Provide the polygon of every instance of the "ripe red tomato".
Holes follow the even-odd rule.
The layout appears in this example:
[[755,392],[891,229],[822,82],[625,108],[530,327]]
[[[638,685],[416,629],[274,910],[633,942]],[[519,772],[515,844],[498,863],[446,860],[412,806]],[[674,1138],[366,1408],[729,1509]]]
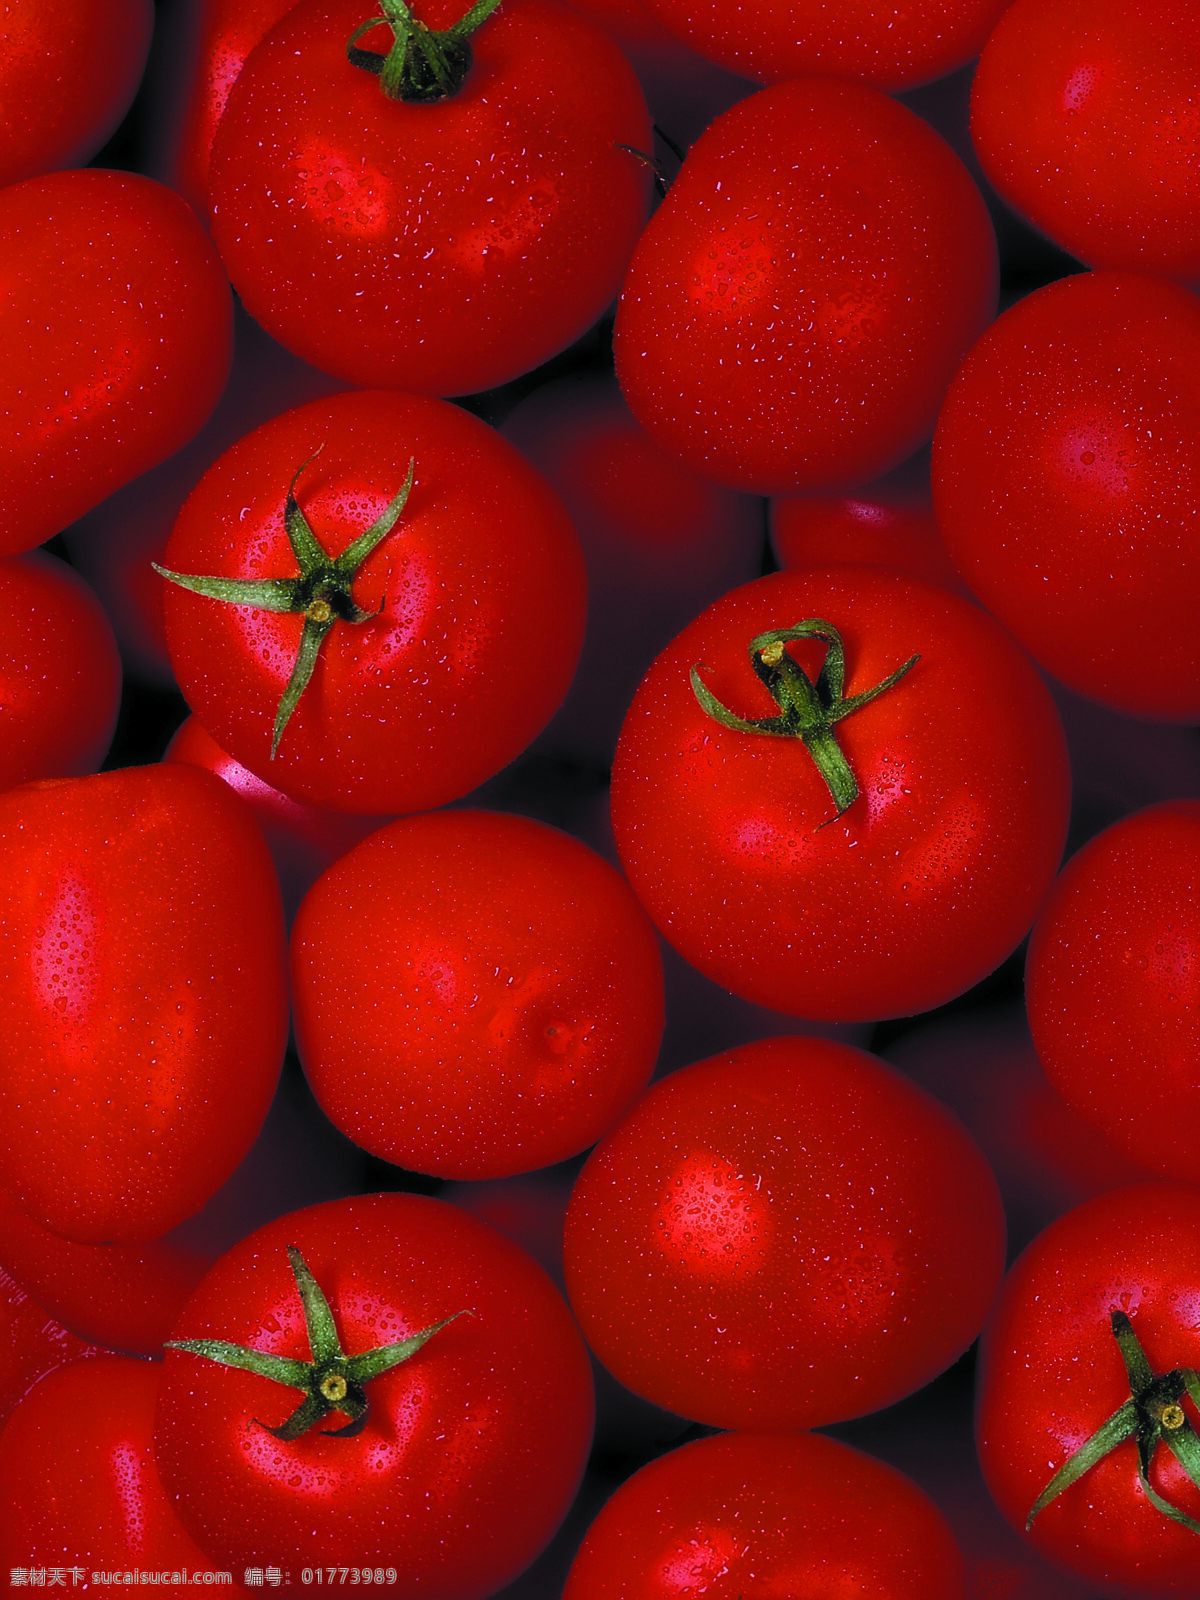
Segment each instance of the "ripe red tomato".
[[81,167],[100,149],[126,113],[145,68],[154,20],[152,0],[7,0],[0,18],[0,188],[55,169]]
[[[613,769],[612,816],[616,844],[635,891],[664,935],[700,971],[745,997],[789,1014],[844,1021],[912,1014],[950,1000],[992,971],[1025,935],[1058,868],[1068,819],[1069,777],[1061,724],[1035,668],[992,619],[956,596],[879,567],[847,567],[780,572],[733,591],[690,625],[656,661],[629,709]],[[705,709],[692,679],[703,691],[749,722],[780,711],[765,683],[775,670],[779,695],[804,699],[801,671],[828,704],[809,728],[810,739],[835,739],[859,797],[835,800],[805,742],[724,725]],[[872,691],[917,656],[915,664],[876,698],[837,719],[843,685],[830,682],[837,646],[822,665],[828,634],[762,647],[780,653],[777,668],[747,660],[747,648],[805,619],[838,630],[844,650],[846,696]]]
[[650,1078],[663,1028],[663,989],[657,935],[623,879],[598,855],[566,834],[524,817],[458,809],[402,819],[380,830],[324,873],[300,907],[292,936],[292,982],[297,1043],[312,1090],[331,1121],[371,1153],[415,1171],[457,1178],[502,1177],[558,1163],[586,1149],[621,1116]]
[[234,1169],[255,1138],[271,1101],[286,1041],[285,949],[278,885],[263,839],[243,806],[218,779],[190,767],[161,765],[25,785],[0,797],[0,1178],[39,1223],[80,1242],[130,1242],[154,1238],[196,1211]]
[[718,1428],[804,1429],[868,1413],[923,1386],[963,1353],[983,1325],[1004,1268],[1004,1219],[996,1183],[979,1149],[952,1115],[929,1095],[862,1050],[814,1038],[759,1040],[660,1079],[590,1157],[571,1196],[564,1238],[566,1281],[572,1305],[591,1348],[622,1383],[658,1405]]
[[49,1371],[68,1362],[101,1353],[97,1347],[86,1343],[57,1322],[7,1272],[0,1268],[0,1427],[36,1382]]
[[1200,923],[1200,801],[1175,801],[1153,806],[1121,820],[1087,843],[1064,868],[1035,924],[1027,959],[1026,992],[1032,1038],[1048,1076],[1070,1105],[1152,1173],[1194,1182],[1200,1179]]
[[[469,41],[474,63],[458,93],[432,104],[385,99],[378,79],[346,60],[346,43],[363,19],[362,0],[303,0],[253,50],[231,91],[214,140],[209,172],[214,235],[232,280],[249,311],[291,351],[348,382],[451,396],[491,388],[542,363],[584,333],[613,300],[645,218],[649,183],[650,126],[638,81],[612,40],[566,6],[531,0],[491,14]],[[430,29],[447,29],[465,15],[461,0],[426,0],[419,20]],[[385,51],[393,42],[382,21],[357,41],[363,51]]]
[[665,449],[716,481],[761,494],[796,493],[861,483],[892,469],[930,437],[947,386],[963,356],[994,315],[997,288],[995,239],[982,198],[958,158],[921,118],[874,89],[830,79],[805,79],[775,86],[735,105],[700,137],[637,247],[618,308],[614,344],[619,380],[634,416]]
[[[1054,1222],[1021,1256],[1009,1274],[980,1349],[978,1449],[989,1488],[1005,1515],[1019,1531],[1058,1472],[1080,1447],[1131,1401],[1135,1387],[1114,1332],[1114,1312],[1128,1319],[1152,1378],[1200,1365],[1200,1334],[1195,1307],[1200,1300],[1200,1191],[1191,1185],[1159,1184],[1122,1189],[1087,1202]],[[1156,1507],[1139,1479],[1139,1451],[1123,1423],[1114,1425],[1109,1453],[1037,1511],[1027,1535],[1042,1554],[1099,1585],[1120,1585],[1120,1594],[1193,1596],[1200,1591],[1200,1536]],[[1193,1520],[1200,1519],[1200,1491],[1163,1439],[1151,1453],[1148,1481],[1155,1495]],[[1171,1414],[1159,1434],[1195,1429],[1198,1412],[1184,1390],[1180,1422]],[[1161,1415],[1167,1402],[1162,1385],[1144,1397]]]
[[[346,1358],[414,1338],[420,1348],[364,1385],[367,1408],[357,1427],[331,1400],[311,1404],[318,1425],[287,1439],[271,1431],[302,1404],[299,1390],[179,1348],[169,1348],[154,1437],[159,1468],[181,1516],[218,1564],[277,1564],[299,1578],[301,1565],[394,1569],[387,1593],[413,1600],[483,1600],[531,1562],[561,1521],[578,1487],[592,1432],[592,1393],[588,1356],[562,1299],[538,1264],[501,1234],[455,1207],[411,1194],[381,1194],[338,1201],[296,1212],[260,1230],[218,1262],[189,1303],[174,1335],[177,1341],[228,1341],[285,1358],[297,1383],[317,1344],[328,1350],[328,1323],[307,1325],[286,1247],[294,1247],[311,1273]],[[322,1371],[342,1377],[343,1365],[329,1355]]]
[[[321,625],[301,594],[294,614],[218,600],[171,582],[164,586],[167,640],[181,689],[220,748],[270,785],[307,802],[380,816],[428,809],[460,796],[500,769],[527,745],[562,699],[579,655],[585,612],[584,564],[566,512],[548,484],[498,434],[469,414],[437,399],[357,391],[308,404],[259,427],[218,460],[187,499],[163,557],[169,572],[271,583],[295,577],[300,561],[286,526],[296,514],[308,531],[301,546],[325,572],[310,605],[331,593]],[[323,638],[311,677],[280,732],[280,706],[313,629]],[[400,518],[347,578],[334,559],[396,512]]]
[[1200,68],[1200,7],[1195,0],[1017,0],[1004,13],[981,56],[972,87],[971,133],[983,170],[1000,194],[1053,240],[1091,266],[1151,271],[1192,283],[1200,277],[1200,129],[1195,116],[1196,83]]
[[121,692],[121,665],[112,629],[96,596],[69,566],[44,552],[0,560],[0,658],[3,662],[3,691],[0,697],[0,791],[34,779],[81,775],[96,770],[108,750],[116,722]]
[[0,554],[20,553],[44,542],[124,483],[171,455],[196,432],[217,403],[231,366],[232,313],[229,287],[211,242],[189,207],[167,188],[132,173],[74,170],[33,178],[0,191],[0,258],[4,263],[6,293],[0,301],[0,413],[6,420],[0,451]]
[[698,1440],[654,1460],[621,1485],[594,1522],[571,1569],[562,1600],[684,1600],[700,1593],[708,1600],[739,1600],[748,1595],[871,1595],[874,1600],[964,1600],[964,1563],[948,1524],[929,1497],[898,1470],[820,1434],[761,1434],[742,1432]]
[[1145,276],[1101,271],[1073,276],[1038,291],[1008,310],[981,339],[956,376],[939,419],[933,461],[934,505],[948,550],[973,591],[1049,672],[1077,691],[1132,715],[1194,722],[1200,715],[1200,642],[1193,624],[1200,598],[1200,565],[1192,553],[1200,533],[1200,468],[1193,445],[1200,422],[1200,300],[1181,287]]
[[[153,1434],[155,1405],[163,1370],[161,1365],[118,1356],[103,1355],[62,1365],[43,1377],[12,1415],[0,1438],[0,1561],[11,1576],[13,1569],[58,1569],[64,1591],[85,1587],[95,1570],[121,1574],[115,1582],[138,1582],[126,1573],[187,1572],[192,1582],[215,1565],[188,1534],[164,1492],[154,1461]],[[221,1592],[242,1586],[226,1583]]]
[[876,0],[840,0],[835,9],[820,0],[754,0],[733,5],[727,0],[645,0],[651,11],[697,51],[731,70],[770,84],[814,73],[856,79],[888,91],[912,88],[948,74],[976,56],[1005,8],[1006,0],[919,0],[902,8]]

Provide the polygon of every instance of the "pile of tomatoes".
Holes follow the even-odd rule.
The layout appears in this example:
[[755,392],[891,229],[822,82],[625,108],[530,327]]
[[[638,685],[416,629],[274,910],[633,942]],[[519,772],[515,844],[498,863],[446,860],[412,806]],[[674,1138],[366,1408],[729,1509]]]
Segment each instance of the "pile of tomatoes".
[[0,1580],[12,1587],[372,1588],[409,1600],[1154,1598],[1200,1594],[1200,571],[1200,3],[1189,0],[935,0],[899,11],[876,1],[575,0],[197,0],[11,0],[0,29],[0,1383]]

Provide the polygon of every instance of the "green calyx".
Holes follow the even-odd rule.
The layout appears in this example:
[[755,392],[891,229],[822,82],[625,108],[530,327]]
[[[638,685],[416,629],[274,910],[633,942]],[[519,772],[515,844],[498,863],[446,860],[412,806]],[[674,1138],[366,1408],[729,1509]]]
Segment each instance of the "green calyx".
[[317,540],[295,497],[295,484],[315,456],[298,468],[289,485],[284,512],[284,528],[301,572],[295,579],[246,580],[182,574],[152,563],[158,574],[186,589],[223,602],[273,612],[303,615],[304,620],[297,657],[275,715],[270,757],[274,758],[284,731],[312,674],[325,638],[338,622],[361,624],[379,615],[384,603],[374,612],[363,611],[352,599],[352,585],[361,565],[397,524],[414,481],[415,462],[410,460],[407,476],[399,492],[372,525],[348,545],[338,557],[331,558]]
[[1155,1377],[1128,1317],[1121,1311],[1111,1312],[1111,1325],[1128,1377],[1132,1397],[1119,1407],[1057,1471],[1030,1509],[1026,1522],[1027,1531],[1039,1513],[1115,1448],[1131,1439],[1137,1444],[1139,1481],[1147,1498],[1162,1515],[1200,1535],[1200,1523],[1159,1495],[1149,1482],[1150,1463],[1159,1444],[1165,1445],[1180,1463],[1190,1480],[1200,1489],[1200,1439],[1180,1403],[1185,1394],[1200,1407],[1200,1376],[1194,1368],[1179,1368]]
[[284,1423],[275,1428],[254,1419],[256,1424],[283,1442],[297,1439],[334,1411],[351,1419],[344,1427],[320,1430],[325,1436],[341,1438],[358,1435],[366,1424],[369,1407],[365,1386],[373,1379],[410,1359],[432,1336],[466,1312],[458,1312],[427,1327],[405,1340],[349,1357],[345,1355],[327,1299],[297,1249],[289,1246],[287,1252],[303,1307],[312,1360],[308,1362],[282,1357],[223,1340],[207,1339],[168,1341],[165,1348],[182,1350],[227,1367],[248,1371],[300,1391],[305,1398]]
[[[351,64],[379,76],[382,93],[389,99],[412,103],[432,103],[451,98],[460,90],[474,61],[469,36],[493,13],[500,0],[478,0],[458,23],[446,30],[432,30],[415,18],[403,0],[378,0],[382,16],[368,19],[353,30],[345,50]],[[394,42],[386,55],[357,48],[357,40],[382,22],[391,28]]]
[[[748,647],[752,668],[779,707],[779,716],[750,719],[742,718],[720,703],[699,677],[699,664],[691,669],[690,680],[695,697],[705,712],[725,727],[742,733],[799,739],[815,763],[841,816],[859,796],[857,781],[834,733],[834,725],[888,690],[910,671],[920,657],[915,655],[871,689],[849,697],[844,696],[845,654],[840,631],[824,619],[806,619],[789,628],[768,631],[753,638]],[[829,646],[815,685],[786,649],[795,639],[820,639]]]

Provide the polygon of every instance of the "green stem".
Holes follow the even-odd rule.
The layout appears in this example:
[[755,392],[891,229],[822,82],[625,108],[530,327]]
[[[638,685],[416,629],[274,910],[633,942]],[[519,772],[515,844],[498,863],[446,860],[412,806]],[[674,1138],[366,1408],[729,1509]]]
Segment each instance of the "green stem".
[[[412,15],[404,0],[378,0],[383,17],[373,17],[356,27],[346,45],[346,55],[351,64],[379,76],[382,93],[390,99],[412,104],[434,103],[453,97],[462,87],[474,61],[470,37],[496,8],[500,0],[478,0],[456,25],[444,30],[432,30]],[[393,43],[386,54],[358,49],[357,40],[383,22],[392,29]]]

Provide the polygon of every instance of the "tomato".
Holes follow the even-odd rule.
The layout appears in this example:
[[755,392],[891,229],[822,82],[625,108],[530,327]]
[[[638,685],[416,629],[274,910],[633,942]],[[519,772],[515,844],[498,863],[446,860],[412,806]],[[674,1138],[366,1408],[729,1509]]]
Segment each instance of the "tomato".
[[[159,1471],[184,1520],[218,1564],[276,1564],[298,1576],[301,1565],[394,1569],[387,1593],[438,1600],[477,1600],[501,1587],[531,1561],[564,1516],[579,1482],[591,1437],[592,1401],[587,1355],[563,1302],[541,1268],[501,1234],[452,1206],[414,1195],[384,1194],[344,1200],[296,1212],[258,1231],[218,1262],[188,1305],[168,1351],[155,1435]],[[346,1411],[327,1399],[311,1402],[259,1373],[219,1364],[230,1342],[286,1359],[298,1385],[311,1350],[338,1379]],[[407,1357],[365,1383],[365,1412],[343,1374],[364,1352],[412,1340]],[[315,1282],[319,1305],[307,1324],[297,1288],[305,1267]],[[278,1430],[302,1404],[318,1426],[285,1438]],[[220,1341],[209,1360],[194,1346],[205,1341]],[[330,1331],[346,1358],[330,1355]]]
[[57,1322],[5,1271],[0,1267],[0,1428],[25,1395],[44,1374],[67,1362],[99,1354],[99,1349],[78,1338]]
[[292,984],[298,1048],[313,1092],[331,1120],[370,1152],[409,1169],[454,1178],[496,1178],[555,1164],[586,1149],[621,1116],[650,1078],[663,1028],[663,988],[656,933],[625,883],[603,859],[570,836],[523,817],[462,809],[402,819],[380,830],[327,871],[305,898],[292,933]]
[[972,89],[971,132],[984,171],[999,193],[1061,246],[1092,266],[1148,271],[1193,282],[1200,277],[1200,135],[1193,106],[1200,59],[1196,43],[1200,12],[1195,0],[1017,0],[1004,13],[981,55]]
[[538,741],[542,746],[608,768],[626,706],[650,662],[688,620],[730,588],[761,574],[763,550],[762,503],[713,483],[667,455],[634,421],[611,374],[577,373],[539,387],[511,411],[500,431],[545,475],[562,497],[581,542],[588,571],[588,618],[581,662],[562,707]]
[[972,589],[1048,671],[1078,692],[1131,715],[1193,722],[1200,716],[1200,648],[1192,622],[1200,599],[1200,565],[1193,554],[1200,521],[1200,468],[1192,445],[1200,420],[1200,300],[1183,288],[1142,275],[1101,272],[1074,276],[1040,290],[1008,310],[978,343],[954,380],[938,423],[933,465],[934,504],[948,550]]
[[715,1600],[737,1600],[750,1594],[825,1595],[867,1593],[879,1600],[962,1600],[966,1593],[962,1558],[946,1521],[928,1497],[901,1473],[852,1448],[817,1434],[760,1434],[743,1432],[699,1440],[652,1461],[619,1488],[595,1520],[572,1568],[562,1600],[680,1600],[698,1593]]
[[155,1404],[162,1373],[161,1365],[105,1354],[58,1367],[39,1382],[13,1414],[0,1437],[0,1560],[6,1569],[58,1569],[63,1588],[85,1587],[95,1570],[120,1573],[115,1582],[137,1583],[133,1572],[146,1574],[187,1573],[191,1582],[214,1565],[187,1533],[165,1494],[155,1466],[152,1440]]
[[55,169],[82,166],[100,149],[126,113],[145,68],[154,20],[152,0],[8,0],[0,17],[0,188]]
[[857,79],[888,91],[912,88],[950,73],[976,56],[1005,9],[1006,0],[923,0],[901,8],[875,0],[840,0],[836,10],[818,0],[754,0],[754,4],[730,4],[728,0],[646,0],[650,10],[697,51],[732,70],[771,84],[814,73]]
[[[1191,1185],[1153,1184],[1122,1189],[1087,1202],[1057,1220],[1024,1252],[1010,1272],[981,1348],[978,1447],[988,1485],[1005,1515],[1020,1530],[1066,1462],[1123,1407],[1131,1409],[1135,1385],[1115,1333],[1124,1316],[1153,1378],[1200,1364],[1200,1336],[1195,1309],[1200,1293],[1200,1192]],[[1087,1471],[1043,1504],[1030,1523],[1027,1535],[1043,1554],[1098,1585],[1116,1585],[1141,1597],[1196,1594],[1200,1587],[1200,1536],[1155,1505],[1139,1479],[1139,1451],[1124,1417],[1106,1440],[1112,1447]],[[1194,1520],[1200,1517],[1200,1493],[1164,1438],[1150,1453],[1148,1483],[1159,1500]],[[1170,1413],[1159,1432],[1186,1440],[1198,1416],[1185,1390],[1179,1425]],[[1167,1403],[1165,1384],[1156,1392],[1159,1410]]]
[[[170,582],[164,592],[168,644],[181,689],[219,746],[258,777],[299,800],[363,813],[390,814],[430,808],[462,795],[506,764],[527,745],[562,699],[581,649],[585,604],[583,562],[567,514],[545,481],[487,425],[441,400],[360,391],[311,403],[266,423],[221,457],[187,499],[163,558],[169,575],[207,575],[269,585],[325,562],[313,602],[325,603],[325,620],[318,624],[300,594],[294,614],[252,608],[235,584],[230,604]],[[312,639],[318,648],[305,658],[311,677],[286,715],[281,703],[296,690],[298,657]],[[328,570],[352,542],[359,553],[352,580]],[[363,557],[361,543],[368,528],[375,543]]]
[[116,722],[121,690],[121,664],[111,626],[99,602],[82,579],[60,560],[39,551],[0,561],[0,650],[4,664],[3,696],[0,700],[0,791],[32,779],[80,775],[96,770],[107,753]]
[[0,412],[6,420],[0,470],[0,554],[18,553],[42,543],[124,483],[171,455],[193,435],[214,408],[230,370],[231,304],[229,288],[211,243],[188,206],[164,186],[130,173],[76,170],[35,177],[0,191],[0,257],[5,263],[6,294],[0,305],[0,343],[6,354],[0,373]]
[[603,1363],[628,1387],[659,1405],[713,1426],[784,1429],[816,1426],[879,1409],[927,1383],[966,1350],[984,1322],[1003,1270],[1004,1220],[995,1181],[980,1151],[953,1116],[923,1091],[863,1051],[824,1040],[796,1037],[756,1042],[682,1069],[655,1084],[589,1158],[568,1204],[564,1246],[567,1288],[584,1335]]
[[1151,1172],[1188,1181],[1200,1179],[1196,1142],[1200,1137],[1200,1043],[1197,896],[1200,892],[1200,802],[1183,800],[1156,805],[1119,821],[1084,846],[1065,867],[1035,925],[1027,960],[1026,991],[1032,1037],[1050,1079],[1074,1109]]
[[228,1176],[254,1140],[271,1101],[286,1040],[285,952],[278,884],[261,836],[243,807],[218,779],[189,767],[164,765],[26,785],[0,797],[0,950],[4,950],[0,1006],[0,1179],[39,1223],[83,1243],[150,1240],[194,1212]]
[[959,362],[994,314],[997,288],[995,240],[983,201],[959,160],[921,118],[874,89],[833,80],[807,79],[774,86],[732,107],[701,136],[637,246],[618,308],[614,340],[618,377],[632,412],[664,449],[716,481],[759,494],[809,492],[861,483],[890,470],[929,439],[947,386]]
[[[845,567],[776,573],[732,592],[692,623],[656,661],[629,709],[613,769],[612,818],[617,847],[634,889],[670,943],[706,975],[749,999],[790,1014],[847,1021],[911,1014],[943,1003],[979,981],[1010,953],[1029,928],[1059,864],[1067,822],[1069,779],[1061,725],[1033,665],[992,620],[959,597],[878,567]],[[802,738],[765,735],[745,726],[790,703],[793,729],[811,716],[808,738],[829,756],[830,785]],[[870,702],[844,711],[839,662],[848,699],[884,687]],[[779,658],[777,668],[746,652],[750,646]],[[785,642],[803,620],[813,636]],[[779,702],[766,687],[773,673]]]
[[[470,39],[471,68],[457,93],[429,105],[387,99],[372,74],[347,61],[346,44],[363,19],[362,0],[303,0],[253,50],[232,89],[214,140],[209,172],[214,235],[234,285],[249,311],[290,350],[350,383],[449,395],[488,389],[540,364],[584,333],[613,300],[646,216],[650,127],[637,79],[612,41],[577,14],[548,0],[529,0],[491,15]],[[428,0],[419,20],[430,29],[448,29],[465,15],[456,0]],[[381,19],[357,44],[378,59],[392,41]]]

